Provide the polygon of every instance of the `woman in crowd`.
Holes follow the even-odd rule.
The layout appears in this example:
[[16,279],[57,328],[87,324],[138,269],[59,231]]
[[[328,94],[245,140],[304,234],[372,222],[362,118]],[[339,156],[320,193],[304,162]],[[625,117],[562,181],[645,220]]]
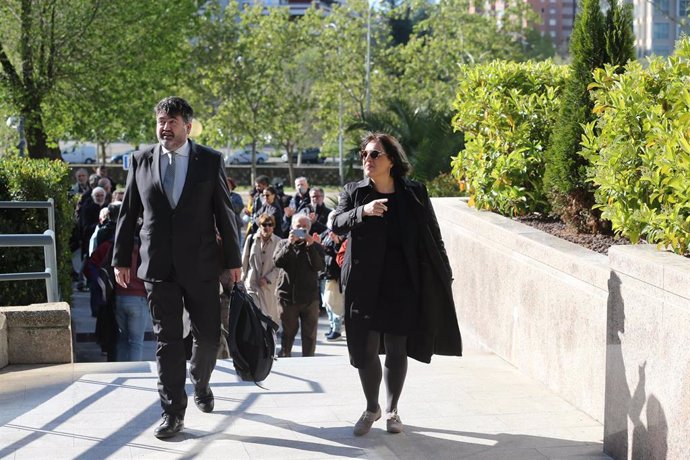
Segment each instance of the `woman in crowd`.
[[262,214],[258,217],[259,230],[248,237],[248,240],[244,247],[242,269],[242,279],[248,292],[260,308],[276,322],[280,325],[280,314],[278,300],[275,293],[276,281],[278,270],[275,266],[273,259],[273,254],[278,244],[281,239],[273,233],[277,223],[272,215]]
[[[386,412],[387,432],[400,433],[404,427],[398,413],[398,403],[406,377],[408,356],[423,362],[430,362],[432,354],[460,355],[462,346],[451,291],[452,274],[432,205],[424,185],[406,178],[411,167],[402,148],[394,137],[381,133],[368,133],[362,140],[360,154],[366,179],[347,184],[340,196],[333,223],[333,231],[341,235],[350,234],[341,276],[345,294],[345,314],[347,329],[347,341],[351,364],[357,368],[367,405],[366,409],[354,427],[354,434],[358,437],[369,432],[372,425],[383,414],[378,402],[380,384],[383,376],[387,389]],[[378,357],[382,345],[385,352],[385,373]]]
[[[284,212],[278,198],[276,189],[272,186],[267,186],[262,192],[263,203],[257,214],[259,216],[266,214],[273,216],[275,221],[274,234],[279,237],[283,237],[282,228]],[[255,227],[258,227],[258,221],[255,222]]]

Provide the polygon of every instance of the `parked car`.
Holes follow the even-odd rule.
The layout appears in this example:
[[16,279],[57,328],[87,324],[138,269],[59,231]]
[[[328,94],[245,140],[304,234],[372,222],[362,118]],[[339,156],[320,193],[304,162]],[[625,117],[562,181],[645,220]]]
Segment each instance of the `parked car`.
[[109,163],[114,164],[122,164],[124,156],[129,155],[131,155],[137,151],[135,150],[130,150],[123,153],[112,156],[108,161]]
[[94,146],[75,144],[75,145],[62,151],[61,154],[63,160],[69,163],[84,164],[92,164],[96,162],[97,158],[96,151],[96,147]]
[[[251,164],[252,160],[252,154],[251,150],[241,150],[243,151],[238,151],[226,156],[225,161],[226,165]],[[269,157],[268,153],[256,151],[256,164],[262,164],[268,161]]]
[[[324,158],[320,156],[320,148],[308,148],[301,151],[301,163],[306,164],[310,163],[313,164],[319,164],[324,162]],[[292,162],[297,164],[298,158],[298,152],[294,152],[292,155]],[[288,160],[287,154],[282,154],[281,158],[283,162],[287,162]]]

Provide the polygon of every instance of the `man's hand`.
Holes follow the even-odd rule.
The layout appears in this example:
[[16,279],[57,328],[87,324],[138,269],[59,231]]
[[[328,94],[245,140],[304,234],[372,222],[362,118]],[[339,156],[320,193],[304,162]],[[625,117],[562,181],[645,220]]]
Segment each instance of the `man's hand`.
[[130,267],[114,267],[114,271],[116,283],[122,287],[126,289],[130,281]]
[[240,282],[241,280],[241,268],[237,267],[239,268],[231,268],[230,271],[230,282],[233,285]]
[[285,217],[289,217],[288,218],[293,216],[295,212],[295,209],[291,207],[288,207],[284,208],[284,213]]
[[321,243],[321,239],[319,234],[318,233],[314,233],[311,235],[307,234],[305,238],[307,246],[309,246],[314,243],[320,244]]

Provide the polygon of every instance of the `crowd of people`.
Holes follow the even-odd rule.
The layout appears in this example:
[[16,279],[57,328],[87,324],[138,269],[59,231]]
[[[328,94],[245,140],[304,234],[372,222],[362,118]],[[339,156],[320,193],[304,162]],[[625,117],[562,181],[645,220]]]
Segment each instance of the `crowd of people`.
[[[321,312],[328,316],[330,326],[325,340],[334,341],[344,338],[343,320],[344,302],[339,282],[340,270],[335,257],[345,238],[337,235],[330,228],[333,210],[324,205],[325,193],[322,187],[310,187],[306,176],[295,179],[295,194],[285,194],[281,183],[272,185],[269,177],[262,175],[257,177],[246,201],[235,191],[237,184],[232,177],[227,178],[231,207],[242,255],[241,281],[258,306],[280,326],[281,349],[278,356],[290,357],[296,333],[301,330],[302,356],[314,356],[318,321]],[[104,289],[102,277],[111,264],[116,225],[125,191],[108,174],[106,166],[98,166],[91,175],[85,167],[75,170],[75,182],[70,192],[74,198],[76,223],[71,240],[74,276],[77,289],[90,292],[91,315],[101,321],[96,333],[112,327],[117,332],[99,341],[109,361],[136,361],[142,359],[145,332],[152,328],[147,303],[144,282],[134,275],[126,288],[116,285],[111,292]],[[140,243],[137,239],[133,247],[132,262],[138,264]]]
[[[406,178],[411,168],[403,149],[394,137],[381,133],[367,133],[359,147],[365,179],[345,185],[334,211],[324,205],[324,189],[310,186],[306,177],[296,178],[294,195],[288,197],[265,176],[257,177],[245,205],[232,179],[227,178],[221,153],[189,140],[194,112],[186,100],[175,96],[163,99],[154,107],[158,143],[133,155],[122,201],[116,211],[118,188],[103,170],[92,176],[79,169],[73,193],[80,196],[73,249],[92,290],[92,312],[100,319],[110,310],[116,330],[116,346],[108,350],[109,359],[135,360],[141,358],[141,316],[150,321],[157,340],[156,358],[162,419],[153,436],[169,439],[183,430],[188,397],[184,386],[188,375],[193,385],[195,406],[202,412],[213,412],[215,399],[209,382],[221,347],[223,315],[220,298],[241,282],[257,304],[282,327],[280,357],[290,357],[297,333],[301,330],[302,356],[314,356],[319,309],[323,305],[329,318],[328,340],[338,340],[345,335],[351,364],[357,368],[367,407],[353,428],[353,435],[364,436],[384,413],[378,399],[382,380],[386,387],[386,430],[392,434],[404,431],[397,405],[406,379],[408,356],[428,364],[433,354],[461,355],[462,347],[451,289],[452,273],[431,202],[424,185]],[[385,353],[385,370],[378,354]],[[110,279],[118,286],[108,289]],[[149,315],[138,315],[147,307]]]

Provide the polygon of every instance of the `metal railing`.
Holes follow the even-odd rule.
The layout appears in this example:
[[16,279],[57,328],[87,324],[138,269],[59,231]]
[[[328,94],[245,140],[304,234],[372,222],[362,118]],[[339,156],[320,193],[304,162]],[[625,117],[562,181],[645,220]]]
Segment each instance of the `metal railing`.
[[48,210],[48,229],[42,234],[0,234],[0,247],[43,247],[44,251],[45,270],[41,272],[14,273],[0,274],[0,281],[12,281],[45,279],[47,298],[47,302],[55,302],[59,300],[57,260],[55,241],[55,226],[54,201],[52,198],[46,201],[0,201],[0,208],[26,209],[35,208],[44,208]]

